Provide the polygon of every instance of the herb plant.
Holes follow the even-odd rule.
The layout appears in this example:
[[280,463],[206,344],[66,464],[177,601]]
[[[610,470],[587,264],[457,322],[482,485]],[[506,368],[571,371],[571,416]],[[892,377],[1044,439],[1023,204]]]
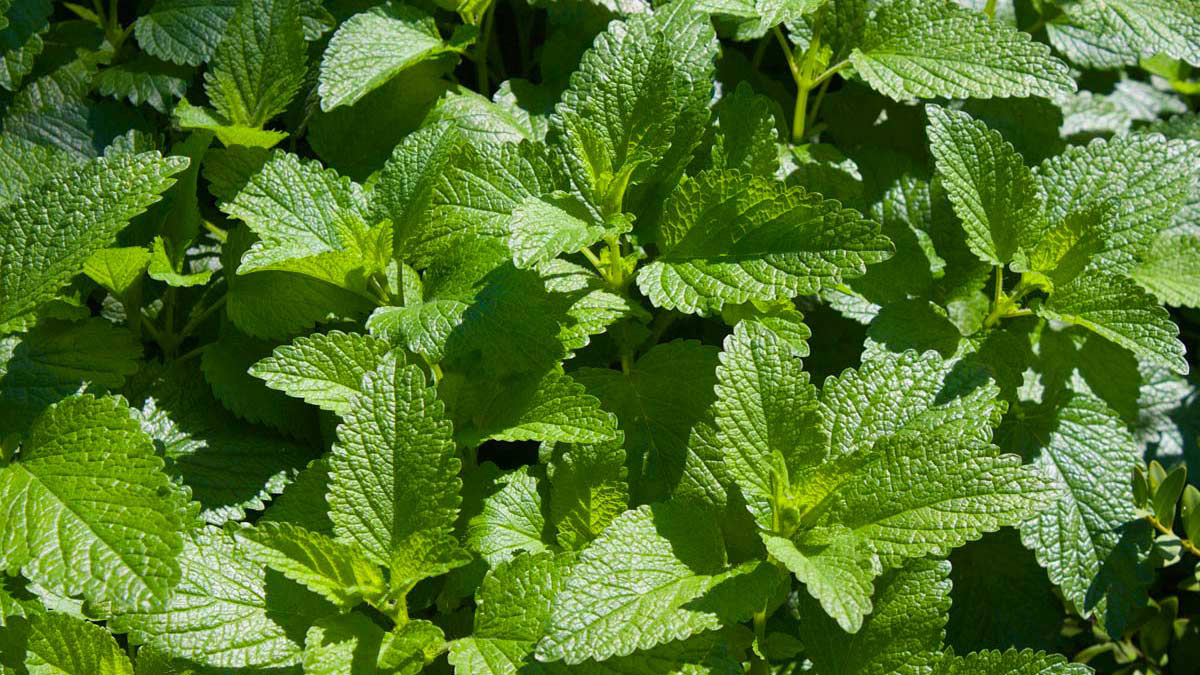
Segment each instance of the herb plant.
[[579,675],[1200,673],[1200,494],[1195,484],[1200,407],[1185,344],[1200,335],[1200,5],[1198,0],[565,0],[150,0],[85,4],[0,0],[0,672],[5,675],[223,673]]

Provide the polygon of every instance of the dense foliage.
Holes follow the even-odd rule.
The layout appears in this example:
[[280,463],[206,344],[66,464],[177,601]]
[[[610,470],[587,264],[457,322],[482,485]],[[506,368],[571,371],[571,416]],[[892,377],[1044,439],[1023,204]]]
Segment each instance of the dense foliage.
[[1200,396],[1188,375],[1200,318],[1200,0],[679,0],[653,7],[644,0],[156,0],[53,4],[48,0],[0,0],[0,674],[39,675],[210,673],[627,675],[1200,673],[1200,496],[1185,466],[1200,467]]

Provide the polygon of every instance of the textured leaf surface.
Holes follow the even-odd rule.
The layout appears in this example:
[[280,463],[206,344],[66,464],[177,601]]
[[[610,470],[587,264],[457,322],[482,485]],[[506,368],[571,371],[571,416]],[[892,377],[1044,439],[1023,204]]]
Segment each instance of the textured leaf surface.
[[514,263],[519,267],[526,267],[552,259],[563,253],[574,253],[599,241],[605,233],[605,227],[591,223],[545,199],[529,198],[514,208],[509,225],[512,232],[507,243],[513,252]]
[[307,64],[307,53],[302,30],[298,0],[242,0],[227,24],[205,77],[206,91],[214,107],[233,123],[258,128],[285,109],[303,82]]
[[872,595],[875,589],[873,581],[882,570],[880,561],[869,544],[858,540],[845,528],[835,527],[825,531],[807,531],[799,537],[801,541],[791,540],[773,535],[764,534],[763,539],[768,552],[791,571],[804,586],[807,593],[819,602],[823,612],[835,620],[842,630],[852,632],[860,631],[865,616],[872,613]]
[[146,209],[173,183],[170,176],[183,170],[188,164],[186,157],[161,157],[157,152],[98,159],[56,173],[36,189],[22,194],[0,210],[0,326],[51,297],[77,272],[92,253],[110,244],[129,220]]
[[886,571],[877,581],[873,611],[855,634],[848,634],[833,622],[811,598],[802,597],[799,606],[801,625],[800,637],[806,648],[806,654],[820,671],[828,675],[885,675],[893,673],[912,675],[929,672],[929,666],[940,656],[946,611],[950,608],[950,567],[947,562],[922,559],[908,562],[906,566]]
[[125,99],[136,105],[145,103],[162,113],[169,113],[174,101],[184,96],[193,73],[190,69],[145,56],[140,56],[132,60],[103,69],[96,79],[96,87],[101,94],[119,99]]
[[695,179],[686,179],[671,196],[665,208],[659,240],[660,256],[638,272],[638,286],[657,307],[707,315],[719,311],[724,304],[811,294],[864,273],[868,264],[884,261],[895,251],[890,241],[879,234],[879,226],[840,204],[796,187],[737,172],[704,172]]
[[1200,308],[1200,238],[1186,235],[1158,238],[1145,256],[1130,273],[1131,277],[1163,303],[1174,306]]
[[534,554],[542,552],[550,542],[550,533],[547,526],[544,473],[537,467],[522,467],[512,472],[504,474],[495,479],[490,488],[491,494],[484,498],[480,513],[470,519],[467,530],[469,543],[491,567],[507,561],[522,552]]
[[1048,48],[1002,22],[989,20],[982,13],[966,9],[946,0],[894,0],[881,6],[864,31],[862,41],[849,57],[859,74],[879,92],[896,100],[943,97],[954,98],[976,98],[1040,96],[1051,98],[1076,88],[1066,64],[1052,57]]
[[629,488],[626,478],[625,453],[621,442],[580,445],[571,446],[555,458],[551,466],[550,517],[555,528],[558,544],[569,550],[581,548],[596,537],[618,516],[627,509],[629,498]]
[[1060,404],[1022,417],[1005,448],[1032,457],[1035,465],[1054,481],[1057,497],[1052,507],[1020,526],[1024,542],[1034,551],[1053,582],[1059,585],[1068,599],[1083,612],[1093,612],[1111,629],[1120,632],[1145,593],[1144,585],[1149,579],[1148,569],[1138,569],[1137,553],[1122,538],[1122,531],[1137,518],[1129,478],[1138,462],[1134,440],[1117,416],[1100,400],[1090,395],[1074,394]]
[[128,657],[110,634],[101,626],[62,614],[47,613],[35,615],[31,622],[25,664],[30,675],[133,675],[134,669]]
[[278,571],[343,608],[351,608],[360,603],[364,596],[376,596],[385,592],[386,584],[380,569],[352,545],[336,542],[324,534],[316,533],[288,523],[261,523],[254,527],[237,530],[239,542],[249,558]]
[[1033,175],[1014,148],[999,134],[964,113],[929,105],[926,109],[930,120],[929,134],[932,153],[937,161],[937,170],[958,215],[966,228],[969,245],[980,258],[995,265],[1002,265],[1010,261],[1020,245],[1031,243],[1036,234],[1041,216],[1041,200]]
[[408,536],[419,531],[449,529],[453,524],[460,502],[459,462],[454,449],[451,424],[443,417],[443,406],[417,366],[406,365],[397,356],[387,358],[363,379],[363,392],[355,397],[338,430],[338,439],[331,456],[330,512],[338,538],[357,542],[376,563],[388,564],[395,549]]
[[115,621],[117,630],[128,631],[132,642],[151,646],[173,656],[218,668],[263,667],[289,666],[300,662],[304,629],[316,619],[334,612],[335,608],[277,573],[264,571],[264,567],[248,559],[239,549],[233,536],[213,528],[203,528],[186,541],[180,560],[183,574],[168,605],[161,610],[118,616]]
[[352,105],[403,70],[444,51],[444,46],[433,18],[415,7],[387,4],[370,11],[355,15],[341,25],[330,41],[321,63],[318,90],[323,111],[343,105]]
[[948,656],[940,660],[933,669],[933,675],[1086,675],[1092,671],[1088,666],[1078,663],[1070,663],[1062,656],[1027,650],[1019,652],[1011,649],[1005,652],[991,651],[978,652],[961,657]]
[[1061,19],[1048,23],[1047,30],[1052,44],[1074,62],[1081,65],[1104,69],[1136,64],[1140,58],[1161,54],[1182,59],[1194,65],[1200,65],[1200,4],[1192,0],[1083,0],[1061,5],[1064,13]]
[[1188,364],[1184,357],[1184,345],[1177,340],[1178,329],[1164,309],[1134,282],[1126,278],[1108,274],[1099,274],[1081,277],[1054,292],[1048,302],[1037,309],[1039,315],[1082,326],[1129,350],[1139,357],[1145,358],[1183,374],[1188,373]]
[[724,622],[745,619],[771,594],[780,579],[772,566],[727,568],[724,548],[715,524],[688,509],[664,504],[626,512],[580,553],[579,561],[570,572],[552,610],[548,634],[537,646],[537,658],[574,664],[590,658],[601,660],[630,653],[717,628]]
[[0,561],[6,569],[21,569],[24,576],[67,595],[82,595],[95,606],[112,610],[146,609],[166,603],[179,576],[179,566],[175,559],[181,548],[185,506],[173,495],[160,458],[122,400],[85,395],[64,400],[38,418],[22,446],[18,460],[0,470],[0,493],[6,506],[0,530]]
[[291,344],[277,348],[272,355],[251,367],[250,374],[263,380],[271,387],[340,415],[349,411],[353,397],[362,391],[362,380],[364,375],[379,366],[390,349],[390,345],[370,336],[332,331],[330,333],[301,337]]
[[151,55],[176,63],[198,65],[208,60],[215,51],[225,31],[226,26],[239,4],[238,0],[157,0],[150,10],[134,23],[134,32],[140,47]]

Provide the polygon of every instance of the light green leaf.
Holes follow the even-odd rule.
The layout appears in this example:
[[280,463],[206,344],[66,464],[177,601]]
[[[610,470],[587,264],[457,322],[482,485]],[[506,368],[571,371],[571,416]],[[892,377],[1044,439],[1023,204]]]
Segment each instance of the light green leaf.
[[1167,227],[1176,213],[1189,200],[1189,193],[1197,178],[1195,167],[1200,163],[1200,144],[1166,139],[1157,134],[1138,134],[1091,142],[1085,146],[1070,146],[1064,153],[1046,160],[1035,172],[1045,194],[1050,223],[1063,221],[1073,213],[1100,212],[1112,205],[1116,210],[1104,225],[1107,246],[1096,258],[1106,271],[1124,272],[1151,246],[1159,231]]
[[919,675],[929,672],[931,664],[939,658],[947,612],[950,608],[950,565],[944,561],[919,559],[910,561],[902,567],[889,570],[877,579],[873,610],[856,633],[848,634],[831,620],[812,599],[802,597],[800,603],[800,637],[806,647],[805,654],[824,675]]
[[276,570],[342,608],[351,608],[362,602],[364,597],[380,597],[386,592],[387,586],[380,569],[352,544],[337,542],[326,535],[310,531],[290,523],[268,523],[236,530],[240,545],[250,559]]
[[133,675],[134,670],[129,658],[111,635],[101,626],[63,614],[47,613],[34,615],[31,620],[25,663],[29,675]]
[[702,168],[733,169],[753,174],[767,176],[776,174],[779,164],[779,152],[780,134],[776,117],[777,105],[769,98],[756,94],[748,83],[742,81],[734,91],[724,96],[714,107],[715,124],[711,132],[711,143],[702,142],[698,149],[698,161],[704,160],[703,149],[707,148],[709,153],[708,164],[701,164]]
[[113,631],[129,632],[132,644],[144,644],[171,655],[216,668],[283,667],[300,663],[304,631],[317,619],[336,612],[336,608],[279,574],[249,560],[237,545],[233,535],[210,526],[196,531],[186,540],[180,562],[183,573],[168,605],[163,610],[118,616],[112,621]]
[[637,15],[609,27],[584,55],[552,117],[549,138],[561,155],[575,191],[604,217],[622,211],[641,214],[645,208],[657,211],[664,196],[673,187],[701,137],[708,119],[717,43],[709,20],[685,3],[676,3],[652,14]]
[[733,35],[735,39],[742,41],[751,40],[763,37],[771,28],[780,24],[793,22],[821,7],[827,0],[702,0],[695,3],[695,9],[724,17],[732,17],[736,19]]
[[762,607],[781,581],[774,566],[751,564],[728,568],[722,539],[715,521],[686,506],[668,503],[641,507],[621,515],[580,554],[555,602],[546,636],[537,644],[537,659],[578,664],[588,659],[603,660],[682,639],[745,619]]
[[1060,5],[1063,14],[1047,24],[1047,30],[1051,43],[1075,63],[1099,69],[1112,69],[1120,66],[1137,64],[1139,59],[1161,54],[1185,60],[1193,65],[1200,65],[1200,4],[1193,0],[1081,0]]
[[557,371],[550,371],[541,377],[526,383],[508,382],[486,399],[474,399],[471,414],[480,428],[461,439],[472,446],[486,440],[559,442],[566,443],[593,443],[613,440],[617,435],[617,419],[613,414],[602,409],[600,402],[569,376]]
[[185,97],[174,107],[173,116],[184,130],[200,130],[211,131],[226,147],[237,146],[269,149],[288,137],[288,133],[283,131],[266,130],[241,124],[236,124],[218,114],[216,111],[191,105]]
[[0,469],[0,499],[8,506],[0,523],[0,568],[20,569],[25,577],[65,595],[82,595],[89,603],[108,611],[148,610],[166,604],[180,573],[176,558],[181,548],[185,506],[173,491],[150,439],[142,433],[123,399],[85,395],[63,400],[36,419],[14,462]]
[[1134,440],[1120,419],[1100,400],[1088,394],[1074,394],[1038,409],[1024,411],[1013,423],[1004,448],[1028,456],[1054,484],[1057,495],[1053,507],[1021,525],[1023,543],[1034,551],[1053,582],[1061,587],[1068,600],[1084,615],[1093,614],[1116,635],[1121,633],[1145,595],[1151,571],[1137,560],[1139,556],[1123,538],[1125,526],[1137,520],[1129,477],[1139,463]]
[[508,244],[513,253],[514,264],[520,268],[525,268],[553,259],[564,253],[574,253],[590,246],[601,239],[606,233],[606,228],[591,221],[589,215],[566,195],[561,198],[551,197],[527,198],[514,208],[509,223],[510,231]]
[[150,262],[150,252],[141,247],[103,248],[92,254],[84,264],[83,271],[94,281],[119,298],[123,298],[135,284],[140,281]]
[[1064,286],[1093,266],[1093,260],[1108,247],[1110,225],[1116,218],[1117,204],[1109,201],[1102,207],[1069,213],[1064,219],[1045,229],[1040,235],[1040,239],[1027,251],[1019,251],[1010,266],[1013,271],[1022,272],[1022,280],[1050,292],[1058,286]]
[[148,275],[153,279],[164,282],[169,286],[181,288],[185,287],[200,286],[208,283],[214,271],[210,269],[206,269],[193,273],[183,273],[176,270],[166,250],[165,240],[161,237],[155,237],[151,247],[148,271]]
[[205,75],[205,90],[217,111],[236,125],[259,128],[286,108],[304,81],[307,65],[307,47],[303,35],[298,0],[242,0],[226,26],[209,68]]
[[326,334],[315,334],[299,338],[291,344],[275,348],[273,355],[254,364],[250,370],[250,374],[263,380],[269,386],[321,408],[343,416],[349,411],[354,395],[362,393],[362,377],[377,368],[391,348],[387,343],[370,336],[332,331]]
[[178,157],[163,158],[158,153],[124,154],[94,160],[64,169],[33,190],[27,191],[0,209],[0,320],[0,330],[13,319],[55,295],[61,286],[79,271],[92,253],[111,244],[130,219],[142,212],[174,182],[169,177],[187,168],[188,159]]
[[379,651],[385,636],[384,630],[364,614],[355,612],[320,619],[307,630],[302,664],[305,675],[347,675],[352,673],[373,674],[378,672]]
[[611,443],[561,446],[550,465],[550,518],[556,532],[557,543],[568,551],[580,549],[597,536],[618,516],[627,509],[629,501],[629,487],[626,478],[625,453],[621,439]]
[[1131,278],[1167,305],[1200,308],[1200,237],[1185,235],[1159,237],[1130,273]]
[[788,486],[790,477],[824,459],[828,441],[819,431],[817,392],[788,345],[772,332],[757,324],[741,322],[725,341],[717,372],[715,415],[718,442],[723,449],[725,467],[736,483],[760,526],[768,530],[778,529],[784,505],[777,499]]
[[398,675],[417,675],[444,651],[445,635],[439,627],[429,621],[421,620],[411,620],[398,626],[385,636],[380,652],[379,663],[381,670]]
[[37,58],[46,46],[41,34],[47,29],[54,8],[52,3],[46,0],[13,0],[6,13],[7,25],[0,32],[0,86],[10,91],[16,91],[25,77],[33,71]]
[[890,241],[879,234],[879,226],[835,201],[761,177],[728,171],[702,173],[695,178],[687,178],[672,194],[665,207],[659,239],[660,256],[637,273],[638,286],[657,307],[707,315],[721,310],[723,304],[809,295],[864,273],[868,264],[884,261],[895,251]]
[[533,554],[545,550],[551,539],[546,517],[545,478],[542,468],[526,466],[500,476],[492,485],[494,489],[484,500],[481,512],[470,519],[467,529],[468,542],[491,567],[512,559],[521,551]]
[[770,555],[787,567],[804,586],[808,594],[819,601],[822,613],[835,620],[842,631],[854,633],[861,629],[866,615],[873,614],[872,597],[875,579],[882,571],[881,562],[868,543],[860,540],[843,527],[835,527],[824,530],[807,530],[798,537],[799,541],[765,533],[761,535]]
[[328,44],[321,63],[318,89],[322,109],[326,111],[342,105],[351,105],[407,68],[448,51],[441,38],[433,18],[417,7],[394,4],[390,2],[354,16],[340,26]]
[[1181,374],[1186,374],[1190,368],[1184,357],[1184,345],[1177,339],[1178,329],[1164,309],[1134,282],[1124,277],[1103,273],[1080,276],[1065,286],[1057,288],[1046,303],[1037,307],[1036,312],[1045,318],[1063,321],[1084,327],[1129,350],[1137,356],[1172,369]]
[[437,530],[423,530],[411,534],[399,543],[388,566],[390,588],[396,593],[407,593],[419,582],[427,578],[439,576],[470,563],[474,558],[462,546],[453,534]]
[[663,498],[672,493],[676,486],[687,482],[691,473],[711,474],[708,464],[688,443],[692,430],[704,417],[715,397],[713,389],[716,382],[717,349],[692,341],[674,341],[654,346],[637,360],[628,375],[612,369],[583,368],[573,373],[575,379],[586,387],[589,393],[600,400],[605,409],[615,413],[625,437],[626,463],[631,491],[635,503]]
[[427,530],[446,530],[452,527],[460,504],[459,462],[452,439],[452,426],[444,417],[443,406],[417,366],[405,365],[399,354],[386,358],[363,379],[362,392],[354,397],[341,425],[330,459],[330,515],[339,539],[358,542],[376,563],[387,565],[399,543],[412,533]]
[[923,98],[1055,97],[1061,93],[1074,91],[1075,85],[1066,64],[1051,56],[1049,48],[1003,22],[989,20],[983,13],[965,9],[948,0],[893,0],[878,8],[864,30],[862,40],[849,56],[849,60],[864,79],[880,93],[899,101]]
[[983,261],[998,265],[1009,263],[1019,247],[1031,245],[1035,240],[1042,220],[1042,203],[1034,177],[1012,145],[999,134],[965,113],[931,105],[925,108],[930,121],[928,129],[931,151],[936,160],[937,171],[967,234],[968,245]]
[[990,442],[991,427],[998,423],[1005,409],[1005,403],[997,398],[999,390],[981,368],[958,367],[932,353],[906,352],[898,355],[889,354],[864,362],[860,368],[826,380],[821,392],[821,423],[830,440],[830,455],[835,458],[868,451],[878,440],[891,435],[908,432],[947,439],[958,439],[975,444]]
[[86,387],[93,392],[119,388],[137,369],[142,347],[128,330],[115,326],[102,319],[95,318],[80,322],[44,321],[25,333],[0,338],[0,428],[10,432],[24,430],[44,408]]
[[1029,650],[1019,651],[1011,649],[1005,652],[991,651],[979,652],[962,656],[946,656],[936,663],[931,675],[1089,675],[1094,671],[1082,663],[1068,663],[1065,657],[1055,654],[1048,654]]
[[134,23],[134,31],[138,44],[147,53],[175,63],[194,65],[200,65],[209,59],[216,50],[224,34],[228,23],[239,4],[238,0],[156,0],[153,6]]
[[160,113],[169,114],[175,100],[183,98],[194,73],[190,68],[165,62],[144,54],[124,62],[102,69],[96,78],[95,85],[99,94],[127,100],[135,105],[148,104]]
[[795,356],[802,357],[808,356],[810,352],[807,340],[813,336],[807,325],[803,323],[804,315],[795,308],[795,304],[789,300],[777,300],[775,301],[753,301],[739,305],[726,305],[722,310],[722,317],[727,324],[734,325],[743,322],[756,324],[769,331],[785,342]]

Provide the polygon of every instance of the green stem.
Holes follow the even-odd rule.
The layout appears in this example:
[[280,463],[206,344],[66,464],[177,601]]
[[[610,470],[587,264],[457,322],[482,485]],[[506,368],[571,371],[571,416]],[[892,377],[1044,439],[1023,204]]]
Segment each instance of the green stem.
[[825,94],[832,79],[826,78],[820,85],[817,95],[806,120],[806,129],[811,132],[815,124],[818,113]]
[[478,93],[485,96],[490,96],[487,64],[489,43],[494,13],[495,2],[493,1],[485,12],[483,19],[477,50],[478,56],[475,61],[476,66],[477,86]]
[[848,60],[844,60],[831,66],[813,79],[810,85],[811,87],[824,82],[831,78],[835,74],[849,66],[851,62]]
[[597,255],[588,248],[584,248],[580,251],[589,261],[601,275],[605,280],[612,281],[608,278],[608,274],[602,262]]
[[996,0],[987,0],[984,8],[984,12],[990,21],[994,21],[995,18]]
[[[1147,515],[1146,518],[1154,528],[1163,534],[1175,536],[1173,531],[1160,521],[1153,515]],[[1181,539],[1181,545],[1184,550],[1200,558],[1200,548],[1195,543],[1188,539]]]
[[191,335],[193,331],[197,329],[203,321],[208,318],[225,304],[228,295],[222,295],[220,298],[207,308],[198,314],[194,315],[188,322],[180,333],[181,340]]
[[177,358],[175,362],[182,362],[200,355],[211,345],[209,344],[205,344],[196,347],[188,352]]
[[770,671],[770,667],[765,658],[759,656],[759,653],[765,651],[766,635],[766,614],[765,609],[754,614],[753,619],[753,623],[754,631],[757,643],[757,652],[752,654],[751,662],[750,675],[768,675]]
[[625,284],[623,262],[621,252],[619,236],[607,237],[608,248],[609,250],[610,283],[619,290],[623,289]]
[[769,46],[771,39],[764,35],[760,40],[756,48],[752,58],[752,69],[756,74],[759,70],[767,48]]

